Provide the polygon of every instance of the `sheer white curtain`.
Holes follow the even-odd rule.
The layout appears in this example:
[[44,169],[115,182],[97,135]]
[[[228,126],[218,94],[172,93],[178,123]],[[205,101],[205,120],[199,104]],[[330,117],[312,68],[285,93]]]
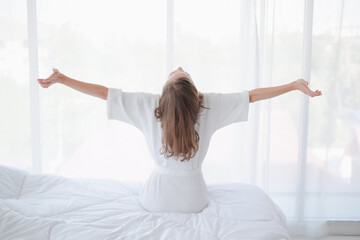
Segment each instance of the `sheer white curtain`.
[[140,0],[121,2],[113,0],[99,1],[47,1],[1,0],[0,5],[0,69],[1,109],[7,113],[1,118],[0,163],[30,169],[72,177],[95,178],[109,178],[126,181],[144,181],[152,170],[152,161],[142,134],[135,128],[122,122],[108,121],[106,117],[106,102],[80,93],[58,84],[46,89],[34,89],[32,75],[38,72],[40,76],[47,76],[53,67],[76,79],[131,91],[143,91],[159,93],[171,69],[180,66],[189,72],[200,92],[232,92],[285,84],[302,77],[309,81],[311,89],[319,89],[324,93],[321,97],[310,99],[299,92],[292,92],[270,100],[251,103],[249,121],[235,124],[219,130],[213,136],[204,165],[204,176],[207,182],[242,182],[255,184],[264,189],[286,214],[291,233],[318,236],[330,234],[359,234],[357,225],[360,218],[360,108],[360,40],[360,19],[357,13],[360,3],[355,0],[320,0],[314,1],[260,0],[246,1],[228,0],[196,1],[186,0],[150,1]]
[[289,80],[302,77],[309,81],[311,88],[323,90],[323,97],[312,99],[299,93],[291,94],[260,103],[254,107],[252,138],[250,161],[253,161],[252,169],[256,174],[255,183],[262,187],[281,207],[287,215],[290,230],[294,234],[314,236],[322,236],[330,234],[349,234],[360,235],[360,183],[358,175],[360,146],[359,89],[360,63],[359,59],[360,19],[353,10],[360,6],[358,1],[341,0],[337,1],[314,1],[308,0],[303,2],[299,1],[261,1],[245,2],[242,16],[247,25],[254,29],[241,28],[246,30],[244,46],[248,46],[246,52],[246,59],[251,59],[246,69],[251,75],[254,86],[259,87],[282,84]]

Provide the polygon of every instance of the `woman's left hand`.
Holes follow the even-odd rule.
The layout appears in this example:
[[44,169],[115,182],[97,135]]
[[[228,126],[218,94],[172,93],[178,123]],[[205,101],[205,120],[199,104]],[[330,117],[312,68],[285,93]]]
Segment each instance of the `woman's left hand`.
[[311,97],[319,96],[322,95],[321,91],[317,90],[316,91],[312,91],[308,86],[308,82],[303,79],[299,79],[293,82],[293,83],[296,90],[300,90],[301,91],[305,94]]

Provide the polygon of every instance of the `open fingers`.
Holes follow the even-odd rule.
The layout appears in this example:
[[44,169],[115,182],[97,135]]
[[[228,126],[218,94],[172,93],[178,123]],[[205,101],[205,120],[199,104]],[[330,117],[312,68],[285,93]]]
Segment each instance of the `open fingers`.
[[38,79],[38,82],[41,84],[49,83],[50,82],[49,79]]
[[57,77],[53,77],[49,76],[51,77],[44,79],[38,79],[38,82],[41,83],[56,83],[59,79]]
[[39,83],[41,87],[46,88],[47,88],[53,84],[55,82],[50,81],[46,79],[38,79],[38,83]]
[[40,86],[44,88],[47,88],[49,85],[49,83],[41,83]]
[[314,96],[318,96],[322,95],[322,92],[318,90],[314,91],[311,90],[308,86],[308,82],[304,81],[306,80],[300,79],[302,87],[300,89],[301,91],[309,96],[314,97]]
[[317,90],[314,92],[315,91],[311,91],[311,95],[308,95],[312,97],[313,97],[322,95],[321,91]]
[[318,90],[315,91],[316,96],[318,96],[322,95],[322,92]]

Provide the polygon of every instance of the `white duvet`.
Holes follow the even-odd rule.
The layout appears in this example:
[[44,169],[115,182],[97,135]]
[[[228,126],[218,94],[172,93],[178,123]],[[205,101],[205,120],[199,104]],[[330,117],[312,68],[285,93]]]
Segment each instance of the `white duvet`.
[[0,165],[0,239],[34,239],[38,240],[47,239],[163,239],[203,239],[207,240],[220,239],[275,239],[290,239],[285,227],[285,217],[281,211],[262,190],[255,186],[237,183],[209,185],[209,205],[201,213],[193,214],[165,213],[151,213],[146,211],[141,207],[138,196],[142,183],[134,182],[124,182],[102,179],[73,179],[47,174],[34,174],[18,169]]

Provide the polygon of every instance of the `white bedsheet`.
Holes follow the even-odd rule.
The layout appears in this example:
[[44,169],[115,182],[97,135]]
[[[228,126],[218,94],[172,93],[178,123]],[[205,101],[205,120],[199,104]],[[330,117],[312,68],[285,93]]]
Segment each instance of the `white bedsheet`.
[[194,214],[164,213],[151,213],[146,211],[141,207],[138,197],[142,182],[124,182],[102,179],[73,179],[47,174],[34,174],[18,169],[0,165],[0,239],[32,239],[36,240],[47,239],[147,239],[197,239],[211,240],[216,239],[264,239],[269,240],[290,239],[285,227],[285,217],[281,211],[262,190],[252,185],[233,183],[209,185],[209,206],[200,213]]

